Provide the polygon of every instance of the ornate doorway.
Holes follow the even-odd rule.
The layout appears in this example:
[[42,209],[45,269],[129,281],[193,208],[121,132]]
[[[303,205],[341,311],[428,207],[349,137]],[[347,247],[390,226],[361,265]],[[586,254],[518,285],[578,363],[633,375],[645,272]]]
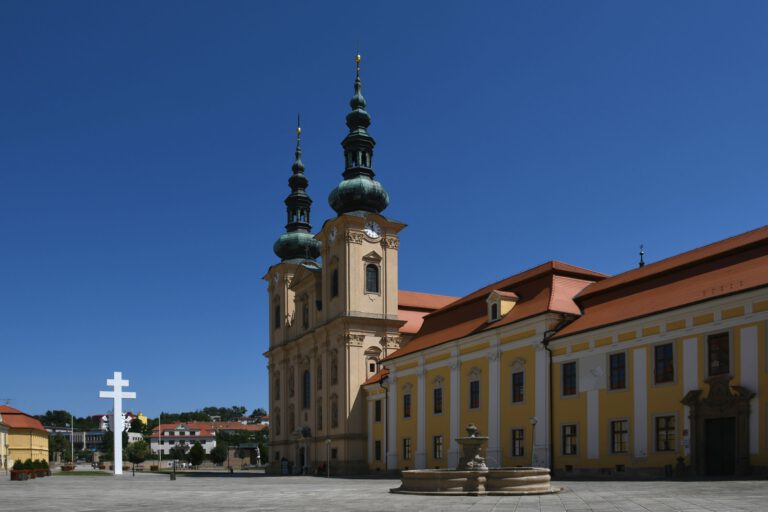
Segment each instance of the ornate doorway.
[[709,387],[709,395],[702,399],[702,390],[691,390],[681,402],[690,408],[691,448],[691,457],[690,464],[694,473],[699,476],[710,475],[714,476],[743,475],[749,473],[749,425],[750,401],[755,395],[752,391],[740,386],[730,386],[731,375],[719,375],[705,380]]

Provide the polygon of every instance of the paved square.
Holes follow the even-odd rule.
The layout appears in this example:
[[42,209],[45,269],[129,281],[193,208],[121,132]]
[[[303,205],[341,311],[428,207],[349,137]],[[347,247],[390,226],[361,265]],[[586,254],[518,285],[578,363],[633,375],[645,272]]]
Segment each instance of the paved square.
[[432,497],[389,494],[388,489],[398,486],[399,480],[377,479],[329,479],[310,477],[272,477],[244,474],[205,476],[180,476],[172,482],[167,475],[148,474],[126,475],[120,477],[56,476],[24,482],[11,482],[5,476],[0,477],[0,511],[63,511],[96,512],[150,510],[154,512],[169,511],[207,512],[212,511],[383,511],[402,510],[425,511],[539,511],[546,512],[569,511],[644,511],[661,512],[684,511],[768,511],[768,481],[652,482],[564,482],[556,484],[565,487],[563,493],[538,497]]

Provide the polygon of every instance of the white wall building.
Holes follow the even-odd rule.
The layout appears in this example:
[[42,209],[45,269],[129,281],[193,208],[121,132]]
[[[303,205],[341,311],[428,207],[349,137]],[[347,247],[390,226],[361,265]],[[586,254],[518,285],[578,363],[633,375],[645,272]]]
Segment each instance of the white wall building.
[[176,423],[172,424],[164,424],[154,428],[151,438],[150,447],[153,453],[157,453],[161,452],[164,455],[169,455],[171,449],[177,446],[186,446],[188,450],[193,446],[195,442],[199,442],[208,455],[216,445],[215,433],[207,429],[196,426],[189,426],[184,423]]

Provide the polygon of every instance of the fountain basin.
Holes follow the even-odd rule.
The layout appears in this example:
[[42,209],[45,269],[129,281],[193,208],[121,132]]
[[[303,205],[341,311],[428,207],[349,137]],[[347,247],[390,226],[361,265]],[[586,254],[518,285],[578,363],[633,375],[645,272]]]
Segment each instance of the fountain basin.
[[401,471],[402,486],[396,489],[391,489],[392,493],[438,495],[527,495],[555,493],[562,489],[551,486],[550,470],[546,468],[523,467],[470,470],[434,469],[412,470]]

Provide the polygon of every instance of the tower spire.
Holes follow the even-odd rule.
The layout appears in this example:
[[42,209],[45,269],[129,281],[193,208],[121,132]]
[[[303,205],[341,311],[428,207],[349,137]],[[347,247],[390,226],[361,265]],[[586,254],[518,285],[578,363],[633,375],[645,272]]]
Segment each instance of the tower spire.
[[292,174],[289,180],[291,192],[284,201],[287,208],[287,217],[286,232],[276,242],[273,248],[275,253],[282,261],[293,260],[314,260],[320,255],[320,242],[311,234],[310,215],[311,199],[306,192],[308,185],[308,180],[304,174],[305,167],[301,159],[302,154],[301,145],[301,123],[299,114],[297,118],[295,159],[292,165]]
[[639,258],[640,256],[638,267],[642,268],[643,267],[645,266],[644,257],[645,253],[643,244],[640,245]]
[[354,88],[354,94],[350,101],[351,110],[346,117],[346,122],[349,132],[342,143],[344,149],[345,163],[344,180],[329,194],[329,205],[339,214],[355,211],[365,211],[379,213],[387,207],[389,200],[387,192],[379,182],[373,179],[375,175],[372,164],[373,150],[376,143],[367,130],[371,122],[371,117],[365,109],[367,104],[362,92],[362,83],[360,75],[360,69],[361,57],[359,53],[355,55],[356,73]]

